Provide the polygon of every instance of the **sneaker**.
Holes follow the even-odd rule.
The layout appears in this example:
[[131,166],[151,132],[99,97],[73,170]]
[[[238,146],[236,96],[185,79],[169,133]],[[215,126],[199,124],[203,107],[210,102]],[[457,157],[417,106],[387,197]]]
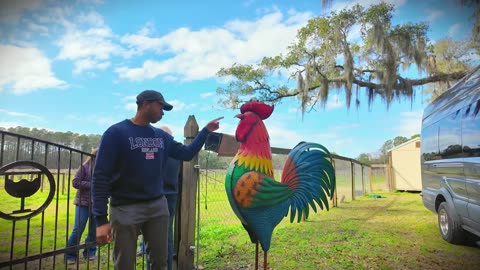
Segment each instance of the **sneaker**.
[[97,258],[96,257],[95,253],[89,255],[88,256],[84,254],[83,258],[84,258],[85,261],[90,260],[88,261],[93,261]]
[[72,258],[68,258],[66,259],[67,265],[72,265],[77,263],[76,259]]

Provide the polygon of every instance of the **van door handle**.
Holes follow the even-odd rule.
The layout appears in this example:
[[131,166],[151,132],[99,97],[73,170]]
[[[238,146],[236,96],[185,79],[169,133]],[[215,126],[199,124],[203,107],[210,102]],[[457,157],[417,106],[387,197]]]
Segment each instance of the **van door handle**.
[[463,167],[463,163],[442,163],[440,164],[433,164],[433,167],[438,168],[459,168]]

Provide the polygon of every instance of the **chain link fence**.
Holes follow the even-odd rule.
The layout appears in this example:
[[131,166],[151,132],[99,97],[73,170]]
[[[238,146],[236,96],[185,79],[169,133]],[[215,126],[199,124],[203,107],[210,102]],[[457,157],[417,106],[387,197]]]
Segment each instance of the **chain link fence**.
[[[225,180],[226,170],[209,170],[206,163],[200,171],[200,178],[198,188],[197,206],[198,216],[197,222],[196,253],[195,264],[197,269],[213,269],[209,266],[216,261],[223,260],[229,260],[230,255],[245,249],[252,247],[246,232],[231,208],[228,200],[225,188]],[[371,167],[367,165],[361,164],[357,161],[347,158],[334,155],[333,162],[335,168],[336,178],[336,191],[333,199],[329,204],[330,208],[352,201],[357,197],[366,195],[372,192],[372,187],[371,178],[372,172]],[[279,182],[287,155],[283,154],[273,154],[275,178]],[[289,223],[289,218],[285,218],[279,225],[280,227],[284,223]],[[233,158],[229,157],[221,157],[228,162]],[[231,264],[238,265],[242,263],[236,261]]]

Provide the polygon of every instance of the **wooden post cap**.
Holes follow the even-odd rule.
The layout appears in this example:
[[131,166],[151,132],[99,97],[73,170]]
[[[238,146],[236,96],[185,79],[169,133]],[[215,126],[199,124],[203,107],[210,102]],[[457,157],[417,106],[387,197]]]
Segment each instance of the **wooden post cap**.
[[190,115],[188,118],[186,125],[184,127],[184,134],[185,138],[193,138],[198,134],[199,128],[196,120],[194,115]]

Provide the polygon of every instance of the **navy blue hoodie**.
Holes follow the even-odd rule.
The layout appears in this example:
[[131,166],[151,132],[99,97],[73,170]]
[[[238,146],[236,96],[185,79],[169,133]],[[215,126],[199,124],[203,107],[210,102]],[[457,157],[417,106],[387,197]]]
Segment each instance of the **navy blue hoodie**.
[[109,127],[103,135],[99,146],[92,180],[93,212],[98,226],[108,223],[107,214],[107,206],[109,197],[111,206],[127,205],[157,199],[164,195],[163,186],[166,172],[165,168],[169,156],[179,160],[191,160],[201,149],[209,133],[205,127],[188,146],[174,140],[172,136],[160,129],[150,125],[144,126],[137,126],[129,120],[125,120]]

